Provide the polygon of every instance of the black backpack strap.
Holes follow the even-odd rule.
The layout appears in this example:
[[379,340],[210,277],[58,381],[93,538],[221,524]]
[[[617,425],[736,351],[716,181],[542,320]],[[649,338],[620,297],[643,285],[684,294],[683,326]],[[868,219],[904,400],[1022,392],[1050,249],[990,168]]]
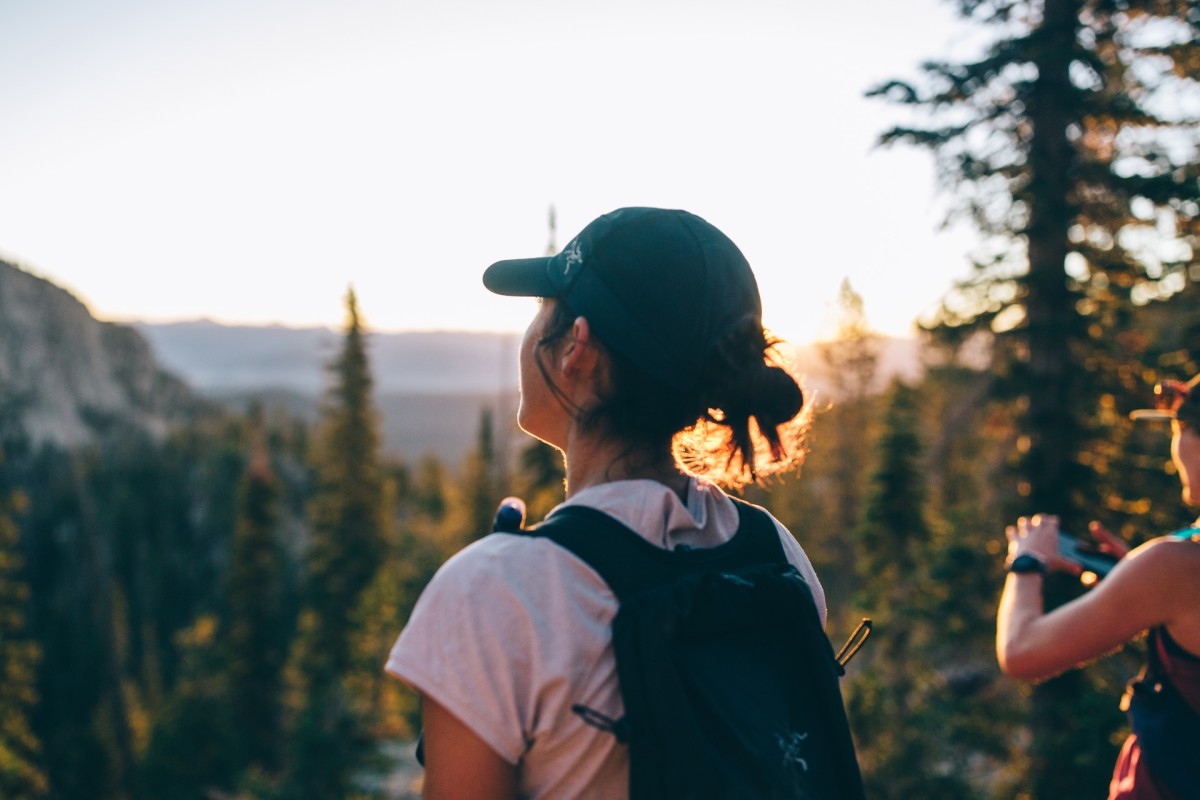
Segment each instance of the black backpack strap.
[[786,563],[786,557],[775,523],[765,511],[750,504],[732,498],[739,514],[739,529],[730,540],[711,548],[665,550],[654,545],[610,515],[588,506],[570,505],[559,508],[540,524],[521,533],[547,538],[570,551],[593,568],[620,599],[631,596],[642,588],[715,567],[726,569],[765,563]]
[[[731,497],[739,514],[739,529],[729,541],[712,548],[668,551],[653,545],[623,523],[609,515],[589,506],[569,505],[559,508],[535,527],[520,529],[520,517],[514,525],[501,524],[505,506],[501,506],[495,527],[497,532],[544,537],[573,553],[596,571],[620,600],[631,596],[640,590],[688,574],[709,569],[719,561],[719,566],[726,569],[755,564],[788,563],[774,522],[765,510]],[[571,708],[589,724],[612,733],[624,744],[629,740],[627,720],[615,720],[578,703]],[[418,736],[416,759],[424,767],[423,729]]]

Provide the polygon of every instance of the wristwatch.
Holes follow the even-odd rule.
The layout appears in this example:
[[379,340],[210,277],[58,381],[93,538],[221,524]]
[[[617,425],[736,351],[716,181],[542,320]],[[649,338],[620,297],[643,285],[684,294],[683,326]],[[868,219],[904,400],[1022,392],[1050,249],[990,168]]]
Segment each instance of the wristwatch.
[[1008,572],[1019,574],[1030,573],[1038,573],[1045,577],[1048,571],[1047,566],[1044,561],[1037,557],[1027,553],[1016,555],[1009,564],[1007,568]]

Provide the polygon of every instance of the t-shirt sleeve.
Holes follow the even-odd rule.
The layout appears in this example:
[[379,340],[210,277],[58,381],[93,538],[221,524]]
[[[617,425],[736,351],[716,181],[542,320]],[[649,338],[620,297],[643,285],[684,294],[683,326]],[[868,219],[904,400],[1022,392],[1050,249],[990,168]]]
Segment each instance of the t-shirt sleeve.
[[827,603],[823,587],[808,556],[790,532],[777,520],[773,518],[782,543],[785,555],[790,563],[795,566],[809,587],[820,618],[822,626],[826,625],[828,614]]
[[530,694],[536,668],[529,656],[537,650],[532,622],[512,576],[507,576],[503,549],[533,542],[510,541],[517,537],[489,537],[466,548],[443,565],[420,596],[411,616],[392,649],[384,669],[448,710],[510,764],[517,764],[527,749],[526,731],[531,730]]

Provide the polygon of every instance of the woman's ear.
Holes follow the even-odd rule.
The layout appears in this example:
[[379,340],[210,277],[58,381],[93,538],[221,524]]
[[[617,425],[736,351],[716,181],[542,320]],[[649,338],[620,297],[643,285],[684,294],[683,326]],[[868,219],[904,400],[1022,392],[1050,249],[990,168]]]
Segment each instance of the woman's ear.
[[593,372],[600,356],[596,341],[590,332],[590,324],[585,317],[580,316],[576,318],[567,337],[565,346],[561,352],[559,366],[564,375],[576,377]]

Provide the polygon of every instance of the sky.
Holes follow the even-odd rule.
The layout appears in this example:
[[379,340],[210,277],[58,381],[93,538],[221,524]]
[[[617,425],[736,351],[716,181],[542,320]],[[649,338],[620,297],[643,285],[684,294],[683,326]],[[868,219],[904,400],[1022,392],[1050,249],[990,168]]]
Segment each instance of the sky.
[[766,326],[785,338],[804,343],[826,334],[839,287],[847,279],[863,299],[868,322],[884,334],[903,335],[968,269],[971,232],[942,229],[943,208],[929,154],[904,148],[875,149],[877,134],[904,118],[898,109],[863,93],[884,78],[914,76],[921,60],[947,57],[968,38],[945,0],[603,0],[0,0],[0,256],[73,292],[102,320],[160,322],[204,318],[231,324],[340,325],[346,288],[354,286],[365,322],[372,330],[522,330],[534,312],[531,301],[491,296],[479,281],[493,260],[541,255],[548,245],[548,208],[555,207],[559,247],[597,215],[631,204],[686,208],[723,229],[747,255],[760,282]]

